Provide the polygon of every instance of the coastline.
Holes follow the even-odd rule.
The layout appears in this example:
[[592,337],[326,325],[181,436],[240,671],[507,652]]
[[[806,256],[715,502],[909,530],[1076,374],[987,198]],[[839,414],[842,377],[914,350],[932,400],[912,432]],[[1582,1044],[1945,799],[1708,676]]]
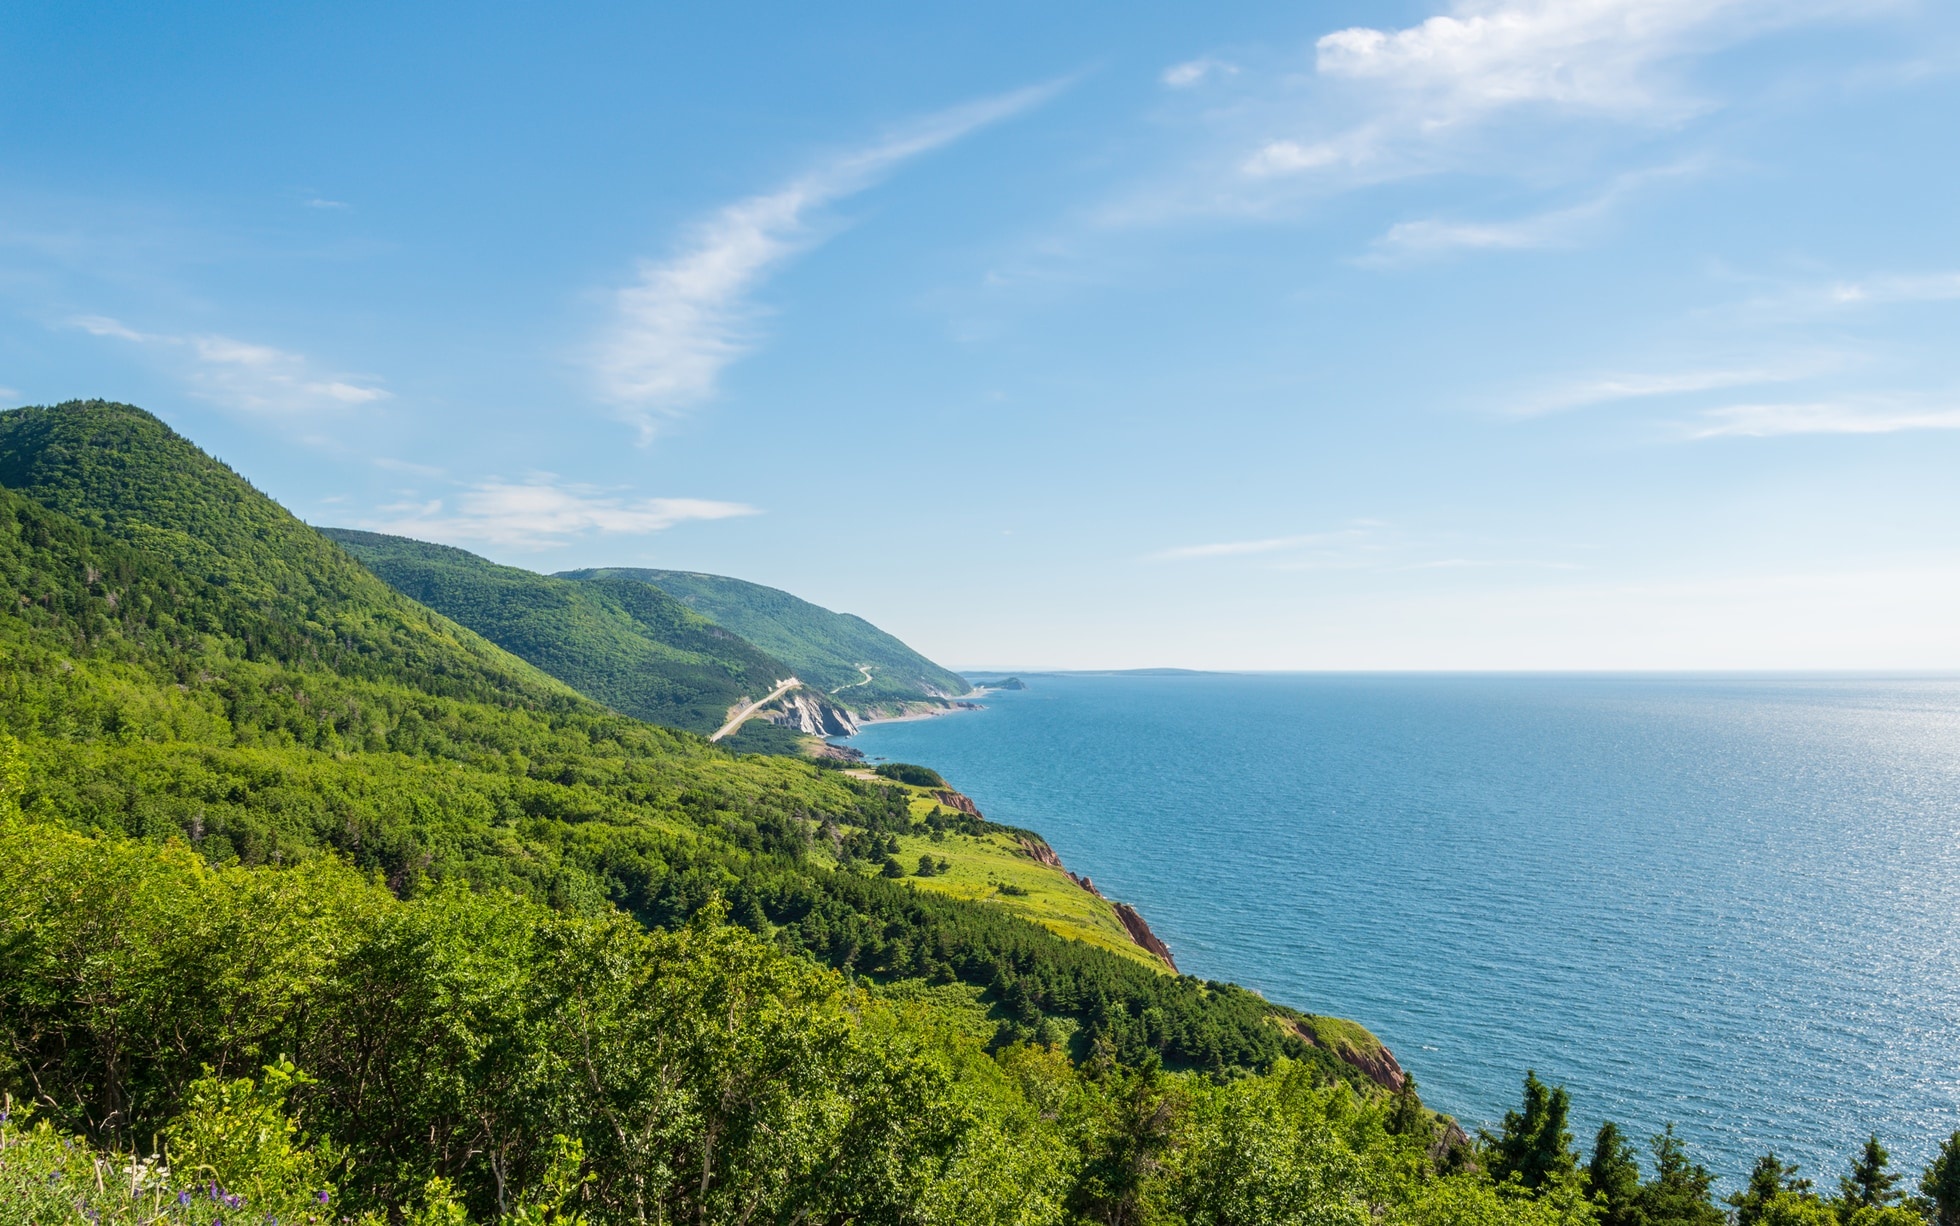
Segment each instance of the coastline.
[[955,702],[951,705],[897,715],[868,717],[854,713],[854,721],[860,728],[878,724],[912,722],[985,709],[982,705],[962,699]]

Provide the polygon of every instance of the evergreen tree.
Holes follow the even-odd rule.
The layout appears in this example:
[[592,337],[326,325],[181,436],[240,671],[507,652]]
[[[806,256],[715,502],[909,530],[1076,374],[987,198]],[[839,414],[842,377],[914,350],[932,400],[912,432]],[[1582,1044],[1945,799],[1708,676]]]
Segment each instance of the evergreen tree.
[[1515,1177],[1526,1189],[1538,1191],[1569,1178],[1577,1166],[1567,1125],[1570,1101],[1565,1087],[1547,1087],[1530,1069],[1525,1080],[1521,1111],[1506,1112],[1500,1136],[1484,1135],[1485,1144],[1491,1149],[1490,1174],[1499,1181]]
[[1655,1169],[1655,1178],[1642,1187],[1639,1199],[1639,1217],[1634,1220],[1646,1226],[1725,1226],[1728,1217],[1712,1200],[1713,1175],[1704,1167],[1689,1160],[1684,1147],[1669,1125],[1650,1140]]
[[1746,1188],[1728,1198],[1728,1203],[1736,1210],[1735,1219],[1736,1226],[1755,1226],[1762,1221],[1770,1202],[1781,1193],[1803,1196],[1811,1191],[1811,1180],[1798,1178],[1799,1164],[1783,1164],[1772,1151],[1758,1159]]
[[1850,1176],[1840,1178],[1840,1201],[1846,1217],[1861,1208],[1886,1206],[1896,1202],[1900,1195],[1897,1186],[1903,1177],[1889,1169],[1889,1154],[1873,1133],[1865,1144],[1860,1156],[1853,1161]]
[[1420,1101],[1414,1076],[1406,1076],[1402,1086],[1396,1093],[1393,1108],[1385,1124],[1386,1130],[1394,1136],[1420,1136],[1427,1140],[1433,1137],[1434,1129],[1429,1113]]
[[1633,1146],[1613,1122],[1607,1121],[1599,1128],[1587,1174],[1588,1189],[1600,1206],[1599,1218],[1600,1226],[1639,1226],[1638,1201],[1640,1190],[1640,1171]]
[[1935,1159],[1926,1170],[1920,1184],[1921,1192],[1927,1200],[1933,1226],[1960,1226],[1960,1130],[1956,1130],[1944,1143]]

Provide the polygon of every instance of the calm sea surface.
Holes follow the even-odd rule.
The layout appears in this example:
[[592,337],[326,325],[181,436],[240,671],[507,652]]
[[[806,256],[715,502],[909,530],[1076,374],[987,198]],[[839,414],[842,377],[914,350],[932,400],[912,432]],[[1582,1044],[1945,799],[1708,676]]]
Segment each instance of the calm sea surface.
[[1939,1139],[1960,1125],[1960,680],[1256,675],[1028,676],[1028,691],[990,695],[984,712],[871,727],[849,742],[868,754],[936,766],[994,819],[1043,831],[1071,868],[1141,909],[1188,973],[1244,983],[1283,1003],[1360,1020],[1388,1042],[1434,1104],[1475,1127],[1514,1105],[1525,1068],[1571,1088],[1581,1141],[1606,1117],[1643,1136],[1672,1120],[1729,1187],[1769,1147],[1834,1183],[1855,1144],[1874,1129],[1917,1174]]

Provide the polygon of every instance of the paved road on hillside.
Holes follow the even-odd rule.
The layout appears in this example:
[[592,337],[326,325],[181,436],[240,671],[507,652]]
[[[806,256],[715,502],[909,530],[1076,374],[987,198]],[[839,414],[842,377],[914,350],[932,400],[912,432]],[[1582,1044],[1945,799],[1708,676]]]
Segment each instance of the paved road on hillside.
[[802,684],[798,679],[793,676],[779,683],[775,689],[762,699],[743,708],[730,720],[708,738],[711,742],[718,741],[731,734],[759,710],[780,698],[786,693]]
[[869,666],[859,665],[855,666],[863,675],[861,682],[851,683],[832,692],[833,694],[840,693],[847,689],[868,685],[873,679]]

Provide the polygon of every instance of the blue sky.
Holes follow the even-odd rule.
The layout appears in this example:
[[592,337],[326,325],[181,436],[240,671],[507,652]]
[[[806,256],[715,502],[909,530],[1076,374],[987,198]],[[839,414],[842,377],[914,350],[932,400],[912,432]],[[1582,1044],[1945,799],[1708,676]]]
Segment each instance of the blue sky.
[[742,575],[869,617],[953,666],[1333,668],[1960,668],[1960,10],[1928,0],[1438,0],[1424,4],[665,6],[32,4],[0,14],[0,404],[105,396],[149,407],[312,522],[403,531],[525,566],[658,565]]

